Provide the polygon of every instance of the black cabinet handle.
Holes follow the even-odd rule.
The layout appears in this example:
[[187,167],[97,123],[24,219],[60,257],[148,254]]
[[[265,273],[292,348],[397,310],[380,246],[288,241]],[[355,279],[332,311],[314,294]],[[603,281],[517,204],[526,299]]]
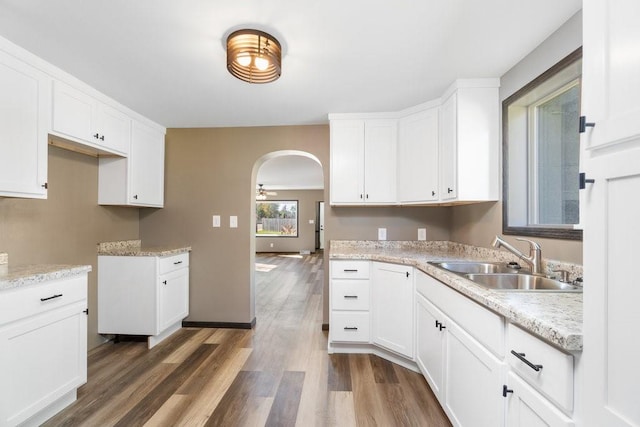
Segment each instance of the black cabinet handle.
[[441,331],[444,329],[446,329],[446,326],[445,326],[441,323],[440,322],[439,329]]
[[104,141],[105,139],[104,135],[101,135],[100,138],[100,140]]
[[363,199],[363,194],[360,194],[360,199]]
[[538,372],[543,368],[543,366],[538,364],[534,364],[525,358],[526,354],[517,352],[515,350],[511,350],[511,354],[512,354],[517,357],[517,358],[535,371]]
[[94,138],[99,139],[99,134],[97,133],[93,135]]
[[164,280],[162,283],[165,285],[167,285],[167,280]]
[[586,127],[595,127],[595,123],[591,122],[586,122],[586,116],[580,116],[579,121],[579,133],[583,133],[586,131]]
[[579,189],[585,189],[587,183],[595,183],[595,180],[593,179],[588,179],[587,180],[586,175],[584,172],[580,172],[582,173],[579,173]]
[[409,272],[406,272],[406,276],[407,278],[411,275],[410,274]]
[[508,392],[509,393],[513,393],[513,391],[512,389],[508,389],[508,387],[507,385],[503,385],[503,389],[502,393],[503,397],[507,397]]
[[342,271],[347,272],[358,272],[358,270],[356,269],[345,269]]
[[42,302],[58,298],[63,296],[63,294],[55,294],[55,295],[48,297],[44,298],[40,298],[40,302],[41,300]]
[[84,312],[87,316],[89,313],[89,309],[88,308],[84,310],[83,309],[83,314]]
[[356,295],[344,295],[344,298],[347,299],[356,299],[359,297]]
[[356,327],[344,327],[344,330],[349,331],[347,330],[352,330],[356,331],[359,329]]
[[40,186],[44,188],[44,189],[48,189],[48,183],[45,182],[45,183]]
[[431,192],[433,197],[434,195],[435,197],[436,192],[434,191]]
[[448,187],[447,191],[449,194],[454,191],[452,190],[454,189],[449,188]]
[[367,195],[366,193],[366,199],[370,198],[369,197],[368,193]]
[[180,264],[184,261],[178,261],[176,262],[172,263],[175,265],[176,265]]
[[138,199],[138,195],[134,195],[133,198],[137,200]]

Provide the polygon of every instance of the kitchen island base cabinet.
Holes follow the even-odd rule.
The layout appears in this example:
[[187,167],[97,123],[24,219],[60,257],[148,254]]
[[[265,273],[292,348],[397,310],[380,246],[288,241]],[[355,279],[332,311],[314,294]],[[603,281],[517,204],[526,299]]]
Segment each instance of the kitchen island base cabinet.
[[76,400],[76,389],[87,381],[87,274],[78,277],[52,281],[13,290],[3,291],[0,318],[0,384],[0,426],[12,426],[19,425],[34,426],[39,425]]
[[148,335],[148,346],[151,348],[180,328],[182,320],[188,316],[189,304],[189,253],[165,257],[147,256],[98,256],[98,332],[102,334],[131,335]]

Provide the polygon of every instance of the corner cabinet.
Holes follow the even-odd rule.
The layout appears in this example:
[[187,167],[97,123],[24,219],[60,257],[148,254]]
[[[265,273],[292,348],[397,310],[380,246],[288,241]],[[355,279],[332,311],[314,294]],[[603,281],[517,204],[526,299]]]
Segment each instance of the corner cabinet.
[[181,328],[182,320],[188,316],[189,310],[189,253],[162,257],[156,256],[98,256],[98,332],[102,334],[131,335],[148,335],[148,346],[151,348]]
[[99,179],[98,204],[103,205],[137,206],[144,207],[164,207],[164,162],[165,144],[163,131],[137,121],[132,121],[132,127],[129,154],[128,158],[117,158],[103,157],[99,159]]
[[4,49],[10,50],[12,46],[0,39],[0,121],[0,196],[8,197],[38,198],[43,199],[47,197],[47,134],[50,122],[51,89],[52,79],[44,73],[17,58]]
[[39,425],[76,400],[76,390],[87,380],[87,273],[68,278],[48,281],[38,284],[0,291],[0,376],[2,383],[0,390],[0,426],[29,425]]
[[413,310],[414,278],[413,267],[377,262],[372,262],[372,339],[373,343],[413,360],[414,324]]
[[396,120],[378,119],[345,119],[338,115],[330,115],[330,165],[331,205],[387,205],[396,203],[396,154],[397,124]]

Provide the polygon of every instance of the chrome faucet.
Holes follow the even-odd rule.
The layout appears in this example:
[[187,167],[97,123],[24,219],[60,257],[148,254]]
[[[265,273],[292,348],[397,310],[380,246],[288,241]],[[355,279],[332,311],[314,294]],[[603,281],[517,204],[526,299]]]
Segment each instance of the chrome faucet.
[[542,265],[541,246],[537,243],[528,239],[516,238],[516,240],[528,242],[530,251],[528,256],[524,254],[500,237],[496,235],[492,243],[492,246],[497,249],[503,247],[521,259],[529,265],[533,274],[542,275]]

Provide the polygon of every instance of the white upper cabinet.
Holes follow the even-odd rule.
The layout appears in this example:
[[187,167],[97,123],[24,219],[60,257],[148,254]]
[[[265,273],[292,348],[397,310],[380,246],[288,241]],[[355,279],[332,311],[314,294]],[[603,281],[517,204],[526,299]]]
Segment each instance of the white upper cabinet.
[[439,200],[438,179],[439,108],[437,106],[401,118],[398,123],[398,183],[398,202],[403,203],[421,203],[427,201],[435,201]]
[[397,124],[396,120],[376,119],[367,120],[361,119],[331,119],[331,203],[349,205],[372,204],[388,205],[396,203],[396,174],[395,164],[396,154]]
[[395,113],[353,114],[330,114],[331,138],[331,205],[453,204],[498,200],[500,167],[499,110],[499,79],[462,79],[456,81],[445,93],[443,98]]
[[494,201],[499,199],[499,176],[500,172],[499,151],[499,79],[473,79],[456,81],[447,92],[442,105],[440,143],[440,200],[446,202]]
[[128,154],[129,144],[131,136],[131,118],[115,108],[105,104],[79,90],[57,80],[54,84],[52,130],[54,134],[98,149],[106,152],[124,156]]
[[5,44],[0,42],[0,197],[47,198],[47,135],[50,119],[51,89],[51,78],[37,69],[18,59],[4,50]]
[[98,203],[102,205],[113,205],[151,207],[163,207],[164,199],[164,132],[135,120],[132,124],[132,135],[128,158],[100,157],[99,162],[99,180]]
[[640,32],[637,19],[640,14],[640,2],[633,0],[599,1],[585,0],[583,8],[583,87],[582,110],[587,122],[595,123],[594,127],[586,129],[584,142],[588,148],[619,143],[640,136],[640,105],[637,101],[640,97],[640,56],[637,51],[640,44]]

